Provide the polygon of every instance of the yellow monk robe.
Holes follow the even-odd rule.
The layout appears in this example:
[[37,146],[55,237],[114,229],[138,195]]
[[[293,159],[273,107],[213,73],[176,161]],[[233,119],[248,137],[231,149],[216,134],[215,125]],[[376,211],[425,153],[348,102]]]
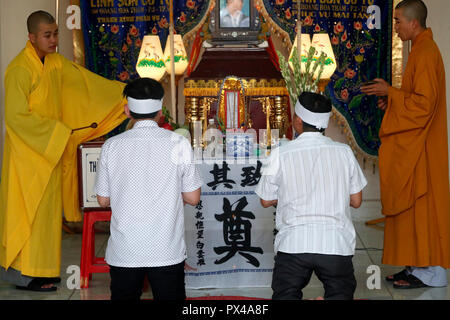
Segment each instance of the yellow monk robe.
[[381,146],[379,152],[381,198],[383,213],[386,217],[385,224],[383,264],[420,267],[433,266],[450,267],[449,258],[450,251],[449,240],[449,178],[445,71],[440,52],[433,38],[431,29],[427,29],[414,40],[404,75],[401,89],[389,88],[388,105],[380,130]]
[[[5,268],[13,267],[28,276],[39,277],[54,277],[60,274],[61,246],[61,229],[63,201],[69,203],[68,212],[72,218],[79,219],[79,212],[70,207],[78,194],[68,194],[66,187],[63,197],[63,180],[66,185],[71,182],[76,171],[74,166],[76,154],[72,151],[81,142],[103,135],[125,119],[123,112],[122,83],[106,80],[69,61],[59,54],[48,54],[43,65],[29,41],[24,50],[10,63],[5,75],[5,118],[6,130],[0,196],[0,264]],[[97,129],[91,129],[71,135],[71,129],[91,124],[94,120],[100,124]]]

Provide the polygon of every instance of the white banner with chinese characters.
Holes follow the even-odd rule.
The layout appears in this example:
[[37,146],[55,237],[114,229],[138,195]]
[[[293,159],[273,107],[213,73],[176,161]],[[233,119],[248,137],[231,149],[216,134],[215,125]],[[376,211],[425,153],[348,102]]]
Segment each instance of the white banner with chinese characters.
[[199,164],[204,182],[202,189],[201,202],[195,207],[185,205],[185,221],[187,252],[187,263],[190,267],[186,272],[186,288],[196,289],[201,288],[263,287],[270,287],[274,262],[274,231],[275,207],[263,208],[260,203],[260,199],[254,192],[256,185],[260,178],[261,162],[256,159],[247,159],[239,162],[235,159]]

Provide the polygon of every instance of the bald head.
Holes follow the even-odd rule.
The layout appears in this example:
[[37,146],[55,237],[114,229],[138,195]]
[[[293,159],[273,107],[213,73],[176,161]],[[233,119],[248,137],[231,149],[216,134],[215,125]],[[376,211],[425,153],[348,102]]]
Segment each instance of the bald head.
[[417,20],[422,28],[426,29],[426,23],[428,11],[426,6],[422,0],[402,0],[396,7],[396,9],[402,9],[402,13],[405,18],[409,21],[413,20]]
[[36,34],[39,30],[39,24],[42,23],[50,25],[56,22],[54,17],[49,13],[45,11],[39,10],[41,11],[32,12],[34,13],[30,14],[27,20],[27,24],[28,32],[31,34]]

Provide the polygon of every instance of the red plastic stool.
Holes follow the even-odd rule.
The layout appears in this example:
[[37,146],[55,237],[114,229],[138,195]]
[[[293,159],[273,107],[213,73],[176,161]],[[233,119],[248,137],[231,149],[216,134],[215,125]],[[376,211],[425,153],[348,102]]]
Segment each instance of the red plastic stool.
[[104,257],[95,257],[95,236],[94,223],[100,221],[111,221],[111,210],[106,211],[86,211],[84,212],[82,241],[80,275],[80,288],[89,288],[89,282],[92,278],[92,273],[109,273],[109,267],[106,263]]

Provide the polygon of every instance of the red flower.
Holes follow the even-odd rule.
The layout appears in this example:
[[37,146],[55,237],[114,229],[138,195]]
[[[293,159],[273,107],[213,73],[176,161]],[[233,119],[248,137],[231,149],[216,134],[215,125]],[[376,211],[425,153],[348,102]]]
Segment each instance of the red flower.
[[313,22],[313,18],[312,20],[311,16],[308,15],[304,20],[303,24],[306,26],[312,26]]
[[173,131],[173,127],[169,124],[171,123],[164,123],[161,127],[168,130]]
[[349,97],[349,94],[348,89],[345,89],[341,91],[341,98],[345,101],[347,101]]
[[365,52],[365,51],[364,47],[361,47],[360,52],[362,54],[366,53]]
[[283,5],[285,2],[285,0],[276,0],[276,5]]
[[132,43],[132,41],[129,35],[127,35],[126,40],[128,45],[131,45]]
[[292,15],[290,11],[290,8],[288,8],[287,10],[286,8],[285,15],[286,19],[289,19],[287,20],[291,19]]
[[125,53],[128,51],[128,47],[125,43],[122,48],[122,52]]
[[117,34],[119,31],[119,26],[117,25],[112,25],[111,27],[111,31],[113,34]]
[[195,1],[189,0],[186,2],[186,6],[190,9],[194,9],[195,7],[195,3],[196,5]]
[[350,41],[348,41],[346,45],[347,50],[348,49],[351,49],[352,47]]
[[321,31],[321,29],[319,25],[320,24],[316,24],[314,31],[317,33]]
[[333,45],[338,45],[339,44],[339,40],[338,37],[334,36],[333,35],[331,42]]
[[125,81],[129,79],[129,73],[126,71],[122,71],[124,72],[120,73],[119,78],[121,81]]
[[141,39],[137,39],[135,43],[136,47],[141,47],[142,43]]
[[342,43],[343,42],[347,41],[348,37],[347,31],[345,31],[341,38]]
[[354,28],[359,31],[362,30],[362,26],[363,27],[361,22],[357,21],[355,22],[354,23]]
[[181,23],[185,23],[186,21],[186,16],[184,12],[181,12],[180,21]]
[[155,25],[152,29],[152,34],[156,35],[157,33],[158,35],[158,30]]
[[139,31],[133,24],[130,30],[130,34],[135,37],[138,36],[139,32]]
[[344,31],[344,27],[342,26],[341,22],[339,22],[335,25],[334,29],[334,33],[338,34]]
[[166,18],[164,16],[158,23],[159,27],[162,28],[166,28],[168,27],[168,23]]
[[345,77],[351,79],[355,77],[356,73],[355,71],[349,68],[349,69],[346,70],[344,74]]

